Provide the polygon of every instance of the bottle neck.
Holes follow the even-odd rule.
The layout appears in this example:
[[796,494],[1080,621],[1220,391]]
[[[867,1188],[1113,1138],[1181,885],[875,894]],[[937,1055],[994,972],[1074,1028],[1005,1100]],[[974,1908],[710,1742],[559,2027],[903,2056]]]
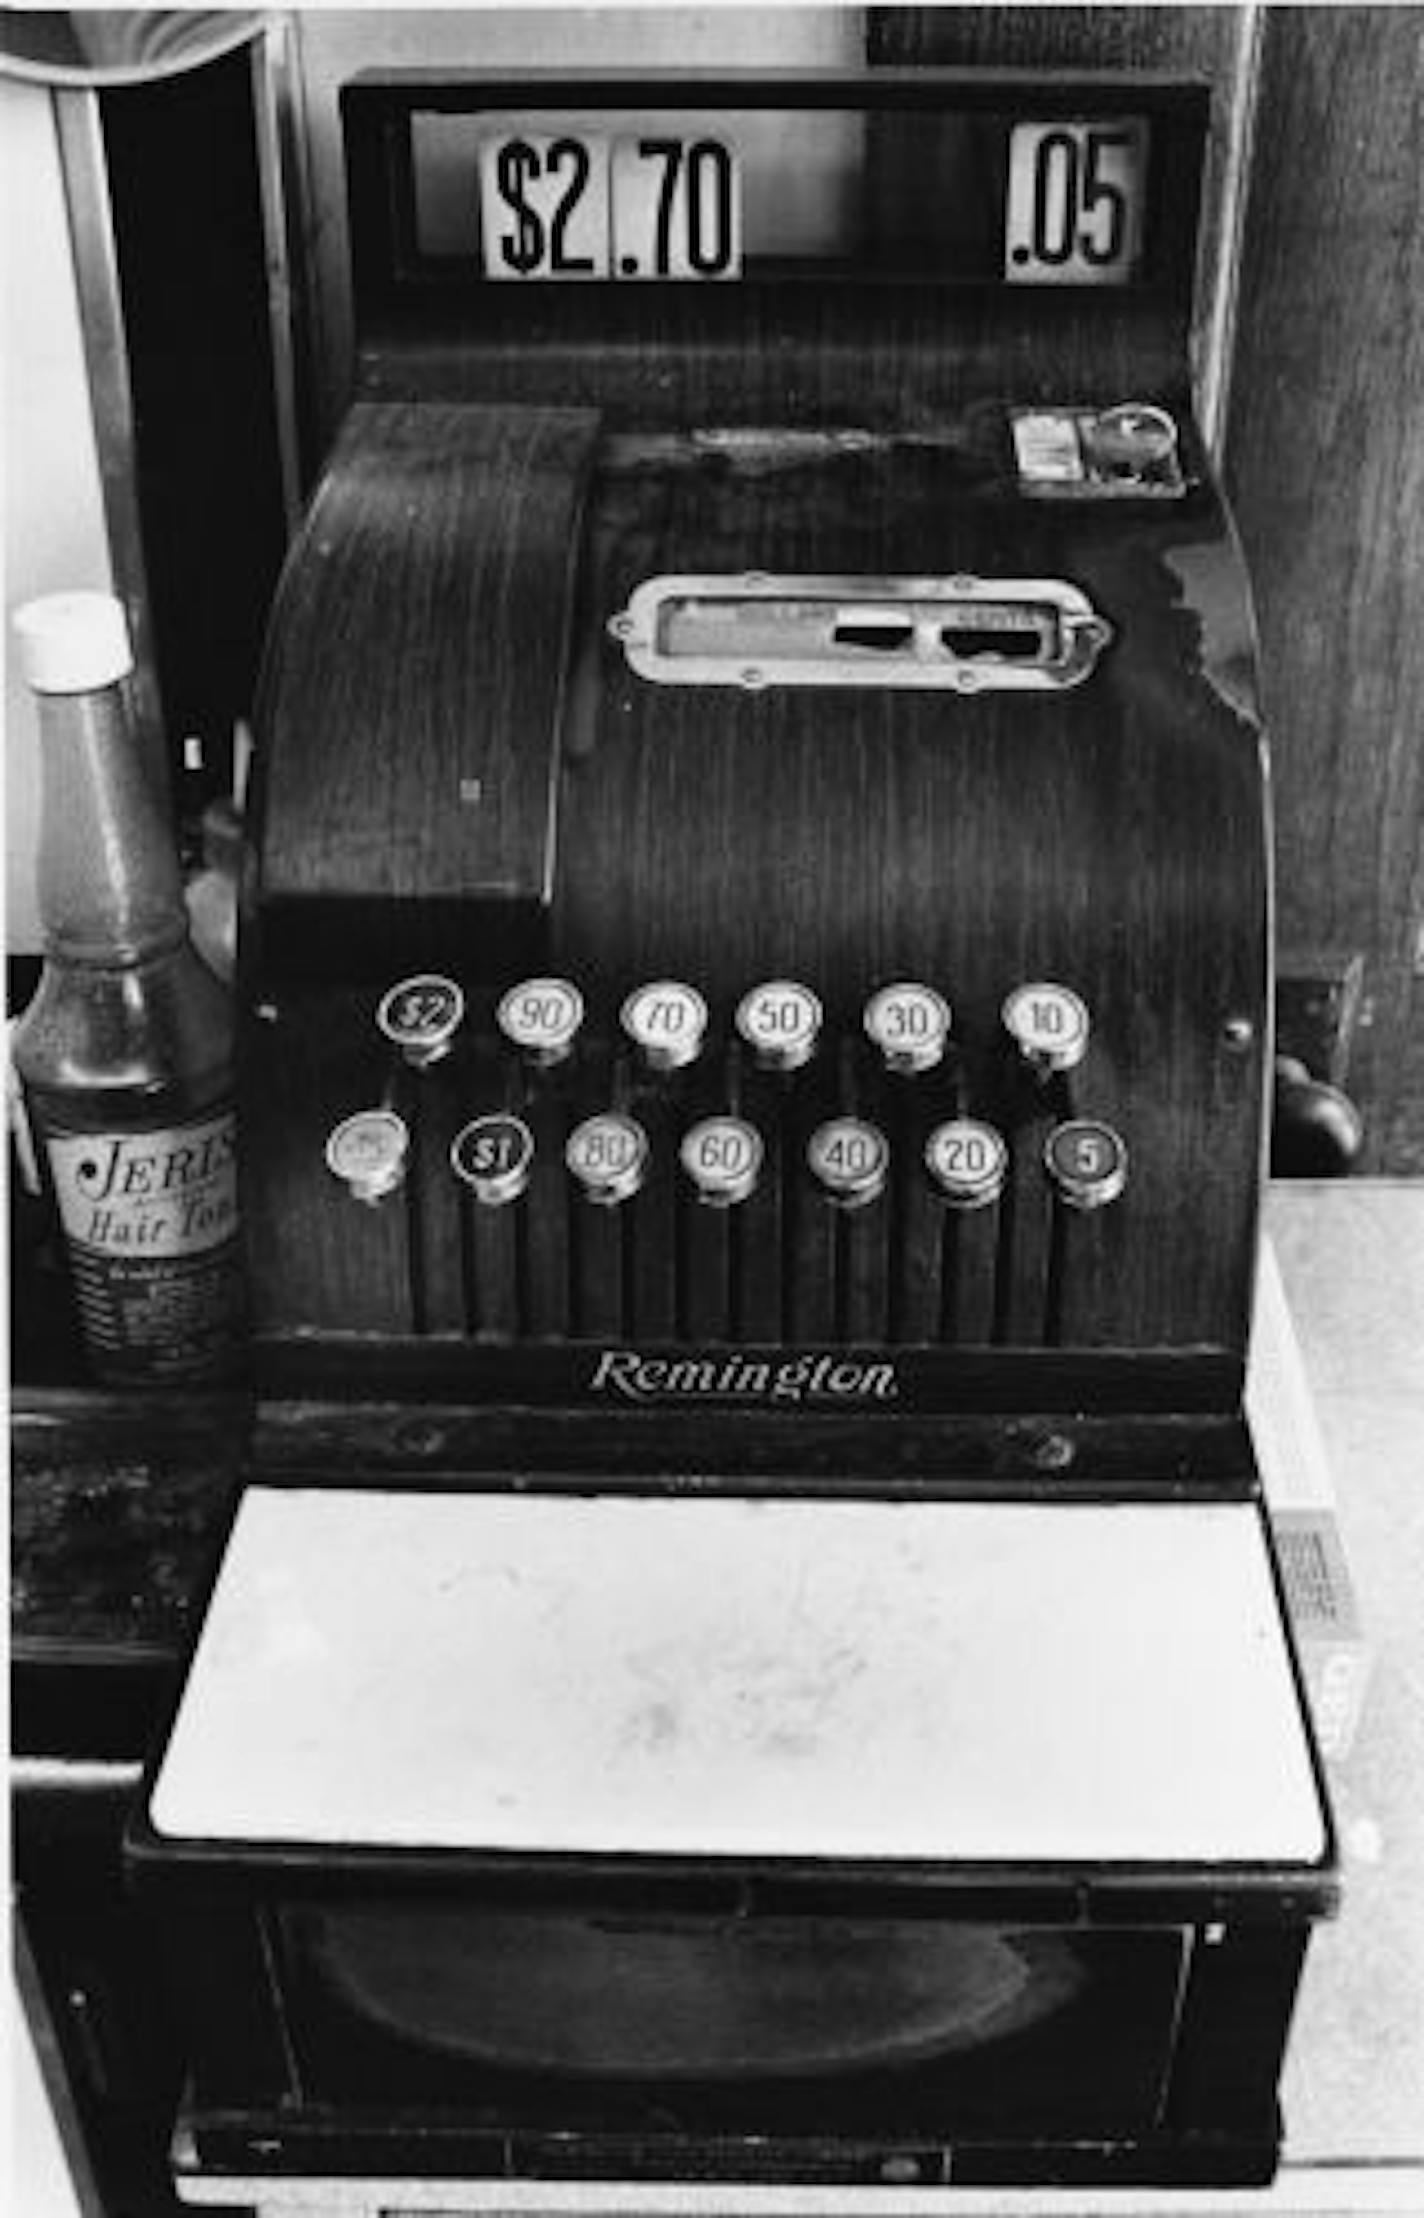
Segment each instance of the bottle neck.
[[83,693],[38,696],[42,760],[42,808],[36,892],[47,951],[67,961],[107,963],[143,960],[181,942],[187,926],[174,838],[152,795],[144,767],[126,682]]

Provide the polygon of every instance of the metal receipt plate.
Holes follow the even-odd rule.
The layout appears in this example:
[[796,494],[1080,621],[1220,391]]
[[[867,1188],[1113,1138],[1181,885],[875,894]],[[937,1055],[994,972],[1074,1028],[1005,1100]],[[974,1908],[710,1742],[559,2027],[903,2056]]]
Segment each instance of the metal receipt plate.
[[663,576],[643,582],[608,626],[636,673],[655,684],[678,685],[911,687],[965,692],[1064,690],[1084,682],[1113,635],[1080,588],[1059,579],[881,578],[750,573],[738,576]]

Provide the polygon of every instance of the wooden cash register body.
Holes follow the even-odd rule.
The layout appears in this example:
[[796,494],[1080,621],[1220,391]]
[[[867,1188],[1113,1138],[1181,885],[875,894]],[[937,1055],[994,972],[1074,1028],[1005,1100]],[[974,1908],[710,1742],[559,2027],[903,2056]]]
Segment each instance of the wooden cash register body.
[[[437,282],[410,262],[403,122],[411,108],[597,110],[671,95],[643,81],[381,80],[346,91],[357,331],[354,397],[278,594],[260,703],[260,870],[244,962],[244,1158],[259,1401],[254,1492],[226,1592],[227,1655],[257,1636],[269,1720],[289,1669],[248,1550],[273,1501],[347,1489],[403,1504],[388,1544],[397,1581],[413,1503],[459,1495],[477,1556],[501,1500],[565,1497],[571,1547],[616,1548],[588,1505],[649,1496],[635,1540],[694,1557],[734,1506],[765,1497],[815,1571],[818,1513],[927,1518],[925,1550],[987,1547],[988,1616],[962,1610],[978,1685],[1025,1667],[982,1651],[1008,1621],[991,1513],[1031,1518],[1020,1648],[1051,1609],[1055,1550],[1075,1562],[1096,1517],[1114,1578],[1134,1576],[1112,1517],[1179,1520],[1184,1579],[1130,1729],[1112,1705],[1149,1630],[1102,1597],[1105,1678],[1081,1680],[1123,1764],[1106,1830],[1076,1830],[1040,1790],[1040,1831],[932,1816],[994,1703],[918,1743],[888,1720],[884,1822],[858,1832],[845,1719],[824,1836],[737,1828],[725,1797],[618,1831],[575,1796],[504,1832],[479,1793],[331,1821],[283,1789],[305,1741],[282,1725],[249,1814],[203,1787],[204,1701],[227,1702],[204,1647],[134,1860],[189,1984],[183,1936],[204,1930],[195,2073],[186,2161],[200,2169],[858,2182],[1261,2178],[1276,2159],[1276,2077],[1309,1924],[1333,1899],[1330,1834],[1278,1603],[1241,1401],[1263,1151],[1270,933],[1267,791],[1246,576],[1192,419],[1188,334],[1205,93],[1154,81],[985,80],[896,74],[679,84],[679,108],[867,105],[893,210],[898,120],[942,106],[1150,116],[1162,154],[1143,281],[1121,292],[929,287],[859,271],[826,283],[518,288]],[[443,1954],[466,1906],[554,1919],[529,1958],[570,2008],[551,1933],[615,1987],[605,1918],[791,1918],[810,1952],[878,1919],[1118,1954],[1075,2079],[1052,2049],[985,2049],[982,2078],[887,2140],[872,2100],[815,2104],[775,2072],[738,2108],[752,2064],[649,2119],[580,2080],[561,2124],[557,2064],[523,2137],[439,2070],[342,2102],[305,2093],[263,1904],[438,1904]],[[1112,636],[1089,680],[1063,693],[649,684],[608,626],[648,579],[1058,579],[1082,588]],[[1016,473],[1009,411],[1130,400],[1169,409],[1182,431],[1179,499],[1030,498]],[[1289,1821],[1182,1827],[1179,1846],[1138,1822],[1165,1782],[1233,1778],[1230,1685],[1190,1698],[1194,1644],[1275,1673],[1268,1711],[1289,1742]],[[1092,1013],[1086,1060],[1046,1085],[1027,1074],[1000,1022],[1005,995],[1034,978],[1071,985]],[[923,979],[953,1004],[952,1052],[920,1077],[886,1072],[861,1024],[874,988]],[[791,1077],[758,1068],[730,1021],[742,994],[773,977],[811,984],[826,1010],[818,1054]],[[453,1052],[427,1071],[406,1069],[373,1023],[382,991],[418,970],[456,978],[469,1010]],[[659,977],[695,985],[712,1015],[704,1054],[684,1072],[650,1074],[618,1028],[625,995]],[[680,1132],[720,1109],[748,1118],[767,1146],[761,1181],[735,1209],[702,1207],[675,1160]],[[1009,1142],[1010,1176],[995,1206],[948,1211],[923,1172],[925,1135],[954,1114],[985,1119]],[[503,1108],[526,1119],[537,1143],[528,1194],[509,1207],[481,1205],[451,1175],[450,1141],[469,1117]],[[614,1105],[649,1133],[650,1177],[621,1208],[591,1206],[563,1168],[567,1131]],[[573,1058],[533,1070],[495,1032],[500,993],[540,973],[575,980],[589,1012]],[[811,1129],[844,1111],[880,1126],[893,1151],[887,1191],[861,1211],[832,1209],[804,1168]],[[330,1130],[381,1101],[412,1130],[408,1179],[377,1208],[356,1204],[323,1161]],[[1094,1211],[1055,1202],[1041,1157],[1047,1131],[1068,1116],[1105,1119],[1127,1143],[1126,1190]],[[501,1703],[501,1763],[549,1723],[537,1670],[512,1691],[484,1651],[465,1658],[473,1701]],[[1214,1628],[1207,1528],[1223,1516],[1248,1552],[1261,1621]],[[569,1637],[637,1646],[640,1590],[669,1621],[691,1605],[653,1565]],[[289,1587],[294,1621],[325,1642],[342,1610],[319,1596],[320,1506]],[[1092,2040],[1106,2079],[1146,2039],[1154,2097],[1117,2115],[1093,2096]],[[415,1625],[381,1653],[421,1716]],[[1170,2007],[1114,2018],[1111,1989],[1144,1994],[1170,1959]],[[1219,1731],[1176,1771],[1154,1719]],[[333,1721],[332,1764],[348,1790],[367,1764]],[[879,1565],[866,1607],[894,1621],[893,1577]],[[262,1736],[240,1701],[227,1731]]]

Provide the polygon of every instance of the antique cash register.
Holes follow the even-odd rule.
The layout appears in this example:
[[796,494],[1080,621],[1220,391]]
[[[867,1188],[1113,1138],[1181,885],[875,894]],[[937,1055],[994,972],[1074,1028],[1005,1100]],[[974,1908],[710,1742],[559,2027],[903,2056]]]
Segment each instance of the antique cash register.
[[242,1143],[259,1402],[252,1464],[128,1852],[191,2051],[175,2174],[193,2202],[328,2177],[461,2183],[459,2208],[704,2207],[947,2203],[973,2185],[1263,2182],[1278,2158],[1278,2075],[1311,1924],[1334,1904],[1334,1845],[1242,1408],[1270,1049],[1269,819],[1246,578],[1192,413],[1189,333],[1206,92],[1158,80],[923,73],[750,78],[363,77],[343,93],[356,328],[354,395],[276,600],[259,707],[259,872],[243,957]]

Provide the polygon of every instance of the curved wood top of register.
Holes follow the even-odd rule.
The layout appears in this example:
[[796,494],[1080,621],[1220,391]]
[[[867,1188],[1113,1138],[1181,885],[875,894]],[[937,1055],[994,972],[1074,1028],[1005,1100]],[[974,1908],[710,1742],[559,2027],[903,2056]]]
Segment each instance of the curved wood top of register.
[[670,1857],[1135,1864],[1318,1862],[1328,1844],[1258,1512],[1252,1505],[1031,1505],[506,1497],[252,1488],[242,1503],[150,1809],[156,1830],[177,1841]]

